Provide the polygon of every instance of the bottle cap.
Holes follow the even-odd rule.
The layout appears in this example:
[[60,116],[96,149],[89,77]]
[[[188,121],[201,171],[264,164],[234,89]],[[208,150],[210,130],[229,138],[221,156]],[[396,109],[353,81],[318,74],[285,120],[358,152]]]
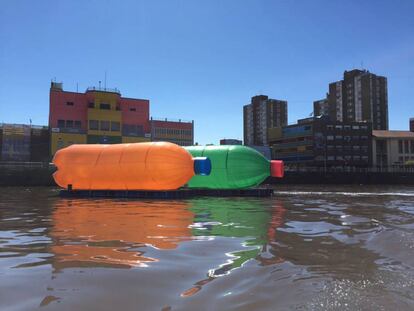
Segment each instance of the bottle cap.
[[279,160],[271,160],[270,166],[271,174],[272,177],[283,178],[284,174],[284,165],[283,161]]
[[209,158],[205,157],[195,157],[194,159],[193,157],[194,163],[194,171],[196,175],[206,176],[211,174],[211,162]]

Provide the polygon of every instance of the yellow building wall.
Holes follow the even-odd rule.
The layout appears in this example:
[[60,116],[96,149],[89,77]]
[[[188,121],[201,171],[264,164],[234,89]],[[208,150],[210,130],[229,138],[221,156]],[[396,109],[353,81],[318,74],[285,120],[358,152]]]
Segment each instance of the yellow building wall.
[[269,128],[267,129],[268,133],[268,141],[271,142],[275,140],[281,139],[282,137],[282,127],[272,127],[274,128]]
[[[121,136],[122,124],[122,112],[116,109],[119,98],[118,94],[106,92],[93,92],[93,95],[95,108],[88,108],[88,130],[87,135],[114,136]],[[114,121],[120,123],[120,131],[113,131],[89,130],[89,120],[106,121]],[[100,103],[110,104],[110,110],[104,109],[100,109]]]
[[119,98],[119,95],[114,93],[106,92],[94,92],[93,94],[95,106],[97,109],[101,103],[106,103],[111,105],[111,110],[116,110],[116,106]]
[[149,142],[150,140],[149,138],[141,137],[131,137],[123,136],[122,139],[122,143],[132,143],[145,142]]
[[[96,135],[115,136],[119,136],[121,135],[122,123],[121,111],[111,110],[107,110],[96,108],[89,108],[88,111],[88,134],[91,135]],[[106,121],[112,121],[119,122],[120,124],[120,130],[118,131],[112,131],[90,130],[89,127],[89,120]]]
[[52,132],[51,135],[51,153],[53,156],[56,152],[56,151],[62,148],[69,146],[73,144],[86,144],[87,142],[87,135],[83,134],[63,133],[56,133]]

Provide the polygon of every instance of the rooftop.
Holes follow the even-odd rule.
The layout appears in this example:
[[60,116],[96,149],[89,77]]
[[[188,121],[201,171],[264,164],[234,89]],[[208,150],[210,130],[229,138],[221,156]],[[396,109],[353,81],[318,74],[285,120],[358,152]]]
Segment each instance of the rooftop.
[[391,130],[390,131],[384,130],[373,130],[373,135],[374,137],[385,138],[414,138],[414,132],[407,131],[403,131]]

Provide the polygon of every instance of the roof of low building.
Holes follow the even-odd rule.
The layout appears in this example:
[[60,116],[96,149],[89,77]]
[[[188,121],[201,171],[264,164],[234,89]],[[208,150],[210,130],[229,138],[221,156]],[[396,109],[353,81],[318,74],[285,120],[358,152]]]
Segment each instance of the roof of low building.
[[414,138],[414,132],[407,131],[389,130],[373,130],[373,136],[381,138]]

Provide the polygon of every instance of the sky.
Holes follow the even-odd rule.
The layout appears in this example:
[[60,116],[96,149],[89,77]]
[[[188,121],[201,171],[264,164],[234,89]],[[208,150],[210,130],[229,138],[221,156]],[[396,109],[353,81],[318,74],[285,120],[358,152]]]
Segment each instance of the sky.
[[106,86],[119,88],[123,96],[149,99],[151,117],[195,120],[195,141],[201,144],[216,143],[222,138],[243,138],[243,105],[248,104],[251,97],[260,94],[288,101],[289,124],[312,113],[313,101],[324,98],[330,82],[342,79],[344,70],[363,68],[388,78],[389,113],[390,129],[408,130],[408,119],[414,116],[414,1],[408,0],[333,1],[243,0],[202,0],[94,1],[77,0],[65,1],[0,0],[0,122],[13,123],[31,123],[46,126],[48,122],[50,80],[62,81],[64,90],[84,92],[88,86],[96,86],[107,77]]

